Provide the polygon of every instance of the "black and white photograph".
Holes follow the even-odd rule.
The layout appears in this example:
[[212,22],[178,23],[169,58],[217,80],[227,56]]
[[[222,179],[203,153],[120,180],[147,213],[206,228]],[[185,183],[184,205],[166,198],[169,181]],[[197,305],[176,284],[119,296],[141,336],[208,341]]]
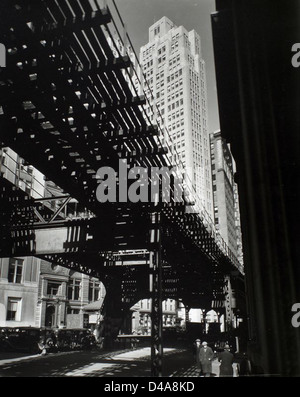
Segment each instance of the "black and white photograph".
[[226,378],[230,385],[253,384],[260,378],[300,378],[300,257],[299,242],[300,74],[300,0],[0,0],[0,378],[97,378],[98,391],[137,393],[147,391],[200,392],[205,385],[218,385],[219,379],[209,380],[203,378]]

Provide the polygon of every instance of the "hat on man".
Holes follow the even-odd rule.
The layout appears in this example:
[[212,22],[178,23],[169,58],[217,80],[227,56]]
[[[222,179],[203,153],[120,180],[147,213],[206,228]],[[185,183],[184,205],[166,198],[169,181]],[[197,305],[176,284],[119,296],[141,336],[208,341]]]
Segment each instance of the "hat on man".
[[200,339],[196,339],[196,342],[201,342],[201,340]]
[[203,346],[207,346],[207,342],[204,341],[202,344]]
[[230,347],[227,343],[224,347],[224,349],[229,350],[230,350]]

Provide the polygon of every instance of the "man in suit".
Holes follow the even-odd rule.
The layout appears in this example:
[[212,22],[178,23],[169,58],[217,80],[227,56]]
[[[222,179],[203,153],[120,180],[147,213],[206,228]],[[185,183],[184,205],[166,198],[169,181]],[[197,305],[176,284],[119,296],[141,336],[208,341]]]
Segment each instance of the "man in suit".
[[212,372],[212,362],[214,355],[213,351],[207,344],[207,342],[203,342],[202,345],[202,346],[199,352],[199,360],[201,365],[202,371],[205,377],[210,377]]
[[233,368],[232,366],[234,357],[232,353],[231,354],[229,345],[226,344],[224,347],[224,351],[219,355],[219,361],[221,362],[220,369],[220,377],[232,377],[233,375]]

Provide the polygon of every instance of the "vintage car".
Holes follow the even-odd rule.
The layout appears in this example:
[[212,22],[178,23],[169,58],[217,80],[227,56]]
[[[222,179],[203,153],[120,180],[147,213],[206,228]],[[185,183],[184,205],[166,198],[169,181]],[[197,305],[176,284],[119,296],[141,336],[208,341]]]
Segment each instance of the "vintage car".
[[92,347],[96,342],[93,334],[88,329],[82,328],[74,328],[66,329],[68,328],[64,328],[56,330],[57,346],[58,350],[62,351],[66,350],[87,349]]
[[64,351],[80,349],[88,349],[97,344],[94,336],[90,330],[83,328],[56,329],[45,327],[40,328],[34,327],[2,327],[0,330],[0,351],[12,351],[27,352],[33,354],[41,353],[44,354],[51,352]]
[[10,328],[6,327],[1,329],[1,346],[4,351],[13,351],[28,352],[33,354],[37,354],[40,350],[38,345],[40,337],[40,329],[35,327],[14,327]]
[[9,333],[12,328],[6,327],[1,327],[0,330],[0,352],[4,352],[8,350],[9,350],[9,346],[7,342],[7,338]]
[[51,328],[43,327],[45,328],[40,328],[40,336],[38,345],[41,353],[45,354],[46,353],[51,352],[55,352],[58,350],[57,343],[57,339],[55,331]]

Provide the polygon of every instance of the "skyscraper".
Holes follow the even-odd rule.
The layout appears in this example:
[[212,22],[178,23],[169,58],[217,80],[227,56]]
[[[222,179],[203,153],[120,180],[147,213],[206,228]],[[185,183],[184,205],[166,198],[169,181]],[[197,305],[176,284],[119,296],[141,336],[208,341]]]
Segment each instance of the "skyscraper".
[[149,42],[140,48],[140,62],[145,79],[144,88],[146,95],[150,100],[146,107],[146,111],[151,122],[160,126],[163,132],[162,141],[169,149],[169,155],[173,165],[182,166],[186,173],[186,181],[189,189],[194,191],[195,207],[212,225],[213,215],[213,204],[210,157],[210,145],[209,141],[206,88],[205,63],[201,55],[201,43],[199,35],[193,30],[189,32],[182,26],[178,27],[167,17],[163,17],[149,28]]

